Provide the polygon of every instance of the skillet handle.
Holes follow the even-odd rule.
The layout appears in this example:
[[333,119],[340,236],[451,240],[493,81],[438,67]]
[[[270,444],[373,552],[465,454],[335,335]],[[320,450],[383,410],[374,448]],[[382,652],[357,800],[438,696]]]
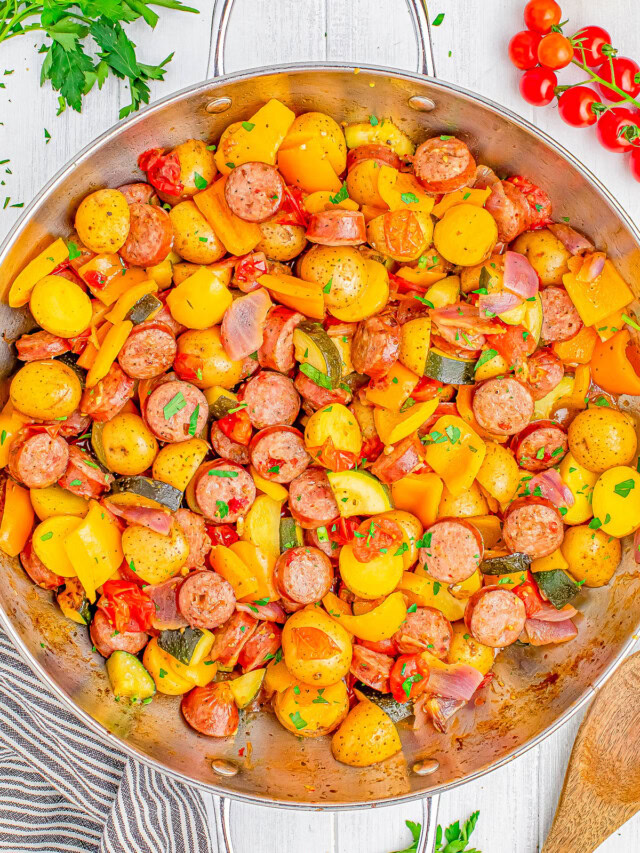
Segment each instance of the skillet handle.
[[[415,853],[433,853],[435,845],[439,799],[439,794],[421,800],[423,811],[422,830]],[[230,824],[230,810],[231,802],[230,798],[212,795],[213,801],[217,839],[219,847],[218,853],[236,853],[232,842]]]
[[[417,72],[432,77],[436,76],[434,59],[430,33],[430,29],[426,5],[426,0],[406,0],[408,10],[411,16],[417,44],[418,53]],[[213,64],[212,77],[224,76],[224,51],[227,29],[234,0],[215,0],[212,30],[215,35],[215,40],[213,46]]]

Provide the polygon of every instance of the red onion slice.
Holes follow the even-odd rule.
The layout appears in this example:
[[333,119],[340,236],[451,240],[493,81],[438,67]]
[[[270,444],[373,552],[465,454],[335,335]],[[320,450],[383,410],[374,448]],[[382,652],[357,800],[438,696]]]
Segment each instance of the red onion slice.
[[534,491],[539,487],[542,497],[550,501],[559,507],[570,507],[574,505],[575,499],[571,491],[568,487],[561,479],[557,470],[553,469],[549,469],[534,476],[527,483],[530,494],[539,493]]
[[480,314],[485,316],[498,315],[515,308],[522,303],[523,299],[516,294],[505,290],[498,292],[480,295],[478,301],[478,306],[480,310]]
[[584,252],[593,251],[595,247],[585,236],[568,225],[561,223],[550,223],[547,227],[551,232],[563,245],[572,255],[578,255]]
[[511,251],[504,252],[504,271],[503,275],[504,287],[508,290],[520,296],[524,299],[531,298],[537,294],[539,287],[539,281],[538,276],[526,257],[519,253]]

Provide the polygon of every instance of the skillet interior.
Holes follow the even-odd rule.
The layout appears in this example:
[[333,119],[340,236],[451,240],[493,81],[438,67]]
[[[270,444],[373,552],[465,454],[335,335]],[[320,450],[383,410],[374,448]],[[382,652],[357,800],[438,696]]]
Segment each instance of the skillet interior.
[[[499,656],[485,705],[460,712],[448,735],[402,729],[404,754],[362,771],[333,761],[326,739],[298,739],[285,732],[269,713],[245,721],[233,743],[205,738],[184,726],[174,697],[158,696],[142,710],[114,702],[102,660],[92,653],[87,631],[62,618],[48,593],[33,586],[13,559],[0,559],[5,580],[0,586],[0,619],[29,664],[86,723],[124,750],[186,781],[253,802],[337,809],[416,797],[455,785],[484,772],[526,750],[583,704],[628,648],[640,622],[640,576],[627,541],[620,569],[607,587],[582,593],[576,604],[583,613],[578,637],[568,646],[529,649],[513,646]],[[288,66],[220,78],[169,97],[102,136],[59,173],[27,210],[0,252],[0,292],[3,302],[14,275],[53,238],[70,232],[76,206],[87,193],[104,186],[117,186],[139,176],[135,167],[137,155],[150,146],[171,146],[191,136],[216,139],[229,122],[245,119],[270,97],[279,98],[297,112],[320,110],[347,122],[372,114],[391,117],[416,140],[437,132],[455,133],[466,140],[480,161],[495,167],[499,174],[524,174],[551,193],[555,218],[566,216],[607,252],[637,295],[640,290],[640,235],[606,190],[569,155],[527,123],[490,102],[447,84],[416,75],[364,67],[356,74],[351,66],[326,65]],[[12,311],[0,304],[0,327],[9,341],[34,325],[26,311]],[[240,773],[225,780],[211,772],[211,759],[223,757],[238,763]],[[410,771],[415,759],[437,757],[441,767],[429,777],[418,777]],[[11,348],[0,344],[0,372],[5,377],[14,369]],[[437,106],[430,112],[415,111],[408,102],[415,95],[431,97]],[[212,98],[229,97],[231,106],[220,115],[206,111]],[[251,743],[250,758],[238,759],[238,749]]]

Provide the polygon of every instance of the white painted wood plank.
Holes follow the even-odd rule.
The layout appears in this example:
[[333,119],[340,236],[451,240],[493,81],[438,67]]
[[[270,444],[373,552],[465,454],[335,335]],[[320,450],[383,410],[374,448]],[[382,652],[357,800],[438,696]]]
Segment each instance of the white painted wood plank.
[[239,803],[233,803],[231,809],[232,840],[235,847],[234,853],[309,853],[332,853],[336,850],[335,837],[335,815],[326,812],[296,811],[281,809],[272,809]]
[[341,812],[336,814],[336,842],[335,853],[389,853],[389,851],[404,849],[411,840],[411,835],[405,824],[406,819],[416,822],[422,822],[422,808],[420,803],[416,802],[401,805],[362,810],[355,812]]
[[328,59],[353,63],[366,63],[412,70],[416,70],[417,52],[413,28],[405,0],[388,0],[382,5],[373,4],[368,0],[327,0]]

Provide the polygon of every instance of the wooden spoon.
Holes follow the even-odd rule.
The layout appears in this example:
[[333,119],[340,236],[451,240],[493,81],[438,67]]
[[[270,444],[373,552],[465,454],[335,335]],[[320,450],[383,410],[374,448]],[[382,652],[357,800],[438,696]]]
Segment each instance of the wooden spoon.
[[618,828],[640,810],[640,651],[626,659],[598,693],[580,727],[571,755],[562,791],[551,829],[541,853],[592,853]]

